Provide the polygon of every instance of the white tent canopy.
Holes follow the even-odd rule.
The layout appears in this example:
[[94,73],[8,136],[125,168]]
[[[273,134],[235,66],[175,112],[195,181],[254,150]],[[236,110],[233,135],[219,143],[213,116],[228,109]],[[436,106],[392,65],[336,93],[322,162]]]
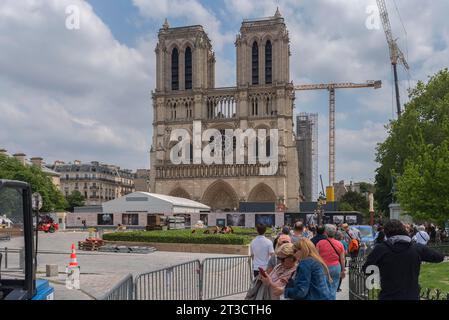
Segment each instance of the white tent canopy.
[[176,214],[177,213],[191,213],[208,212],[210,211],[210,207],[198,202],[192,200],[164,195],[144,192],[135,192],[125,196],[103,203],[103,213],[107,213],[111,214],[116,213],[125,213],[129,212],[144,213]]

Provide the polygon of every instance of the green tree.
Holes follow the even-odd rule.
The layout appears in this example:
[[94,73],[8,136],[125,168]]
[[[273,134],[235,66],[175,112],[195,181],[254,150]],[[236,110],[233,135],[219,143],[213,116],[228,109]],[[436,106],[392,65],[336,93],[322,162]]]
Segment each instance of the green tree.
[[354,211],[353,207],[348,203],[346,202],[340,202],[339,207],[339,211]]
[[349,205],[353,210],[358,211],[363,213],[367,213],[369,209],[369,203],[365,196],[357,192],[353,191],[348,191],[340,200],[340,210],[342,210],[342,203],[344,206]]
[[449,136],[448,139],[438,146],[422,144],[419,148],[419,152],[416,157],[407,160],[404,172],[398,180],[398,199],[402,207],[410,215],[415,218],[420,220],[431,221],[442,224],[449,219],[449,199],[448,195],[449,181]]
[[81,207],[85,205],[85,198],[79,191],[75,190],[68,196],[66,198],[68,204],[66,209],[72,212],[74,211],[74,207]]
[[375,186],[372,184],[365,182],[360,182],[360,192],[363,193],[374,193],[375,189]]
[[387,139],[377,147],[376,161],[380,164],[376,171],[376,183],[375,198],[378,204],[378,209],[386,213],[390,210],[388,207],[393,201],[393,191],[399,187],[393,185],[393,181],[396,181],[400,176],[404,174],[406,162],[411,159],[415,158],[419,152],[419,145],[415,142],[420,141],[427,145],[439,146],[449,135],[448,129],[444,124],[448,122],[449,114],[449,74],[448,69],[444,69],[429,79],[428,83],[418,82],[417,86],[409,92],[410,102],[406,104],[405,111],[399,120],[391,121],[387,127],[388,135]]
[[42,195],[43,201],[43,206],[41,211],[46,212],[64,210],[67,205],[64,196],[56,186],[52,182],[51,178],[44,173],[39,167],[33,166],[22,165],[17,159],[2,155],[0,155],[0,179],[17,180],[26,182],[31,185],[32,192],[38,192]]

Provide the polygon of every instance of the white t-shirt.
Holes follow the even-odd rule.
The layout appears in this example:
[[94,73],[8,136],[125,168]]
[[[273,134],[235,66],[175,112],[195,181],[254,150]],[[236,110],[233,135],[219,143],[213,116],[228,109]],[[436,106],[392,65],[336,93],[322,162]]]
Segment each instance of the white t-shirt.
[[253,258],[253,270],[258,270],[260,267],[266,270],[270,256],[270,254],[274,253],[274,249],[273,244],[269,239],[264,236],[259,235],[251,242],[250,247],[250,251]]
[[430,238],[426,231],[419,231],[413,238],[416,242],[417,243],[421,244],[426,245]]

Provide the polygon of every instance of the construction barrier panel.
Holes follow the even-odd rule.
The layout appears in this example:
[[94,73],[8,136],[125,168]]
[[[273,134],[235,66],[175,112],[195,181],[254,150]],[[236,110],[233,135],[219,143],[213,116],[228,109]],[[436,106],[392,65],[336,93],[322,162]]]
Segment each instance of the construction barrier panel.
[[252,278],[251,258],[248,256],[243,256],[239,257],[234,257],[212,258],[205,259],[202,264],[202,290],[201,294],[203,300],[209,300],[243,293],[248,291]]
[[99,300],[133,300],[133,291],[134,287],[133,278],[131,274],[128,274],[126,277],[117,284]]
[[135,284],[134,298],[137,300],[200,300],[200,281],[201,265],[199,260],[195,260],[190,262],[184,263],[160,270],[142,274],[136,277]]
[[252,278],[252,271],[251,258],[248,256],[234,257],[212,258],[205,259],[201,264],[199,260],[196,260],[155,271],[138,275],[135,280],[134,293],[135,300],[209,300],[238,294],[246,292],[249,288]]

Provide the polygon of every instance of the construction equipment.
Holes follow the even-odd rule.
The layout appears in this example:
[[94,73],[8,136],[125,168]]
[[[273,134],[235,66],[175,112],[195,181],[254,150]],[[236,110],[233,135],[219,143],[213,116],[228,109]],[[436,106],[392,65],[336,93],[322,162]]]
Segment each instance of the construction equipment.
[[368,81],[365,83],[339,83],[317,84],[298,85],[294,87],[296,91],[315,90],[329,90],[329,186],[333,187],[335,180],[335,89],[371,88],[378,89],[382,87],[382,81]]
[[0,211],[4,212],[13,222],[12,229],[19,228],[22,230],[21,236],[16,239],[22,242],[24,250],[23,262],[24,272],[9,272],[5,275],[1,273],[1,262],[0,265],[0,300],[52,300],[54,297],[54,288],[51,287],[48,280],[36,279],[37,255],[37,248],[38,232],[33,232],[33,219],[31,189],[30,184],[20,181],[0,180]]
[[410,68],[406,60],[404,55],[397,44],[397,40],[393,38],[392,30],[391,27],[387,8],[385,0],[377,0],[377,4],[379,9],[379,13],[385,33],[390,53],[390,58],[393,69],[396,95],[397,113],[399,119],[401,115],[401,108],[398,77],[397,66],[398,63],[402,64],[408,71]]
[[38,231],[43,231],[46,233],[53,233],[58,230],[59,230],[59,224],[54,222],[54,220],[51,216],[47,215],[42,215],[44,216],[40,216],[40,220],[37,227],[38,229]]

